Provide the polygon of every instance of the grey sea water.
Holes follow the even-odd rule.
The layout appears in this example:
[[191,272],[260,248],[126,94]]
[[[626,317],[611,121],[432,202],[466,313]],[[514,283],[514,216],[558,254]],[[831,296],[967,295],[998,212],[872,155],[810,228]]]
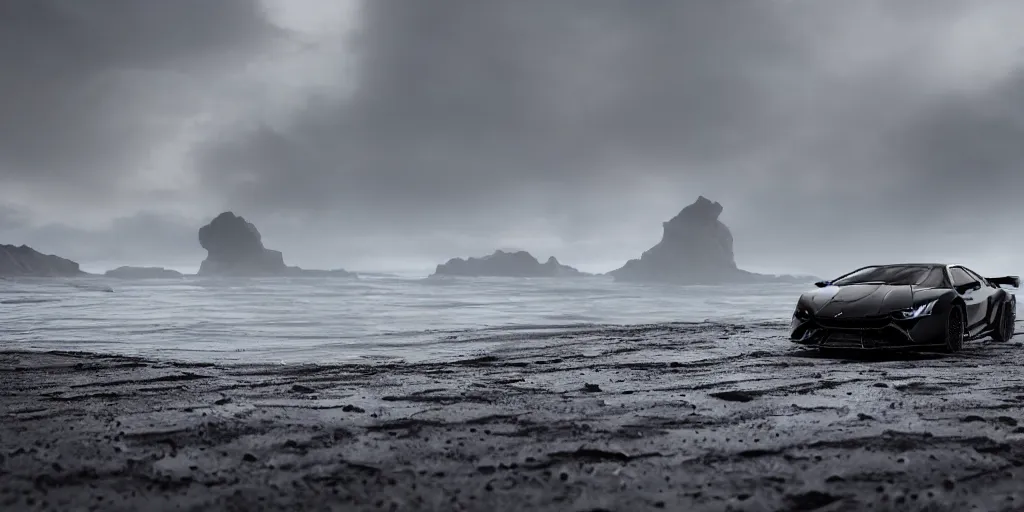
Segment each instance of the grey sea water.
[[617,284],[609,279],[512,279],[490,278],[437,280],[395,277],[363,277],[359,280],[295,278],[247,279],[190,279],[129,281],[101,278],[54,280],[0,280],[0,349],[62,350],[99,352],[194,361],[229,362],[339,362],[363,359],[398,358],[411,361],[471,356],[515,341],[516,336],[541,331],[593,328],[608,325],[716,321],[732,322],[787,321],[798,295],[814,285],[770,284],[738,287]]

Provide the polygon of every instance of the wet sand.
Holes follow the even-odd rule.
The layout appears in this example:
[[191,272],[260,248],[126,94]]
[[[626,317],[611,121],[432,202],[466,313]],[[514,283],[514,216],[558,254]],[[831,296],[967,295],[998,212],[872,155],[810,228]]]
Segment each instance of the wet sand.
[[0,510],[528,510],[532,511],[657,510],[1024,510],[1024,335],[1002,344],[987,340],[970,342],[961,354],[856,358],[805,351],[787,342],[785,325],[672,324],[504,337],[490,355],[437,364],[380,363],[330,366],[221,366],[66,353],[0,352]]

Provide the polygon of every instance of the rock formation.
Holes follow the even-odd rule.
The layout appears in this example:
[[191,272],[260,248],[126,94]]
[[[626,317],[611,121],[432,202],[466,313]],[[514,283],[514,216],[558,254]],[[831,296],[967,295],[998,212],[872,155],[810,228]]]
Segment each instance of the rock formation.
[[281,252],[267,249],[263,246],[261,234],[253,224],[230,212],[224,212],[213,219],[210,223],[199,230],[199,241],[201,246],[208,251],[208,256],[201,264],[199,275],[226,275],[245,276],[282,275],[286,273],[287,269]]
[[208,256],[201,264],[198,275],[207,276],[303,276],[326,277],[353,277],[354,275],[344,270],[307,270],[285,264],[283,254],[279,251],[264,248],[261,235],[255,225],[230,212],[224,212],[199,230],[199,241],[202,247],[208,251]]
[[479,258],[471,257],[467,259],[454,258],[443,264],[438,265],[433,276],[494,277],[579,277],[589,275],[569,266],[560,264],[552,255],[543,265],[529,253],[525,251],[506,252],[498,249],[493,254]]
[[43,254],[25,245],[20,246],[8,245],[0,245],[0,276],[11,277],[66,277],[83,276],[88,274],[80,270],[79,264],[73,261],[56,256]]
[[160,267],[139,267],[123,266],[116,269],[105,272],[105,276],[114,278],[125,279],[167,279],[182,278],[183,274],[174,270],[167,269]]
[[733,251],[733,238],[729,229],[718,219],[723,210],[722,205],[700,196],[694,203],[686,207],[676,216],[663,224],[663,236],[660,242],[642,254],[641,258],[628,261],[623,267],[608,273],[618,281],[675,283],[682,284],[715,284],[768,281],[776,280],[776,277],[748,272],[737,268]]

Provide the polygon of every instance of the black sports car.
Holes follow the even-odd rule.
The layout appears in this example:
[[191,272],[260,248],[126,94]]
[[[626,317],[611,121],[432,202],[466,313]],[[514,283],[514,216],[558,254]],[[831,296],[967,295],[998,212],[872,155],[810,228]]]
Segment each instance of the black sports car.
[[1020,278],[1016,276],[985,278],[961,265],[931,264],[895,264],[864,267],[830,281],[815,282],[817,289],[803,294],[799,299],[791,322],[791,340],[798,344],[822,348],[849,348],[864,349],[940,347],[950,352],[961,350],[964,341],[990,336],[997,341],[1006,341],[1013,337],[1016,312],[1015,295],[1002,288],[1006,285],[1020,288]]

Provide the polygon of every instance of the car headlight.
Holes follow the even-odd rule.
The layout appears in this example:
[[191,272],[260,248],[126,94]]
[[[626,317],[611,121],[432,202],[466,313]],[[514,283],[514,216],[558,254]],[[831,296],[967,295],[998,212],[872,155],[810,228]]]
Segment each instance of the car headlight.
[[808,309],[801,307],[797,307],[794,313],[794,317],[800,320],[806,320],[811,318],[812,314]]
[[912,319],[930,315],[938,301],[937,299],[924,304],[900,311],[897,314],[899,318],[906,319]]

